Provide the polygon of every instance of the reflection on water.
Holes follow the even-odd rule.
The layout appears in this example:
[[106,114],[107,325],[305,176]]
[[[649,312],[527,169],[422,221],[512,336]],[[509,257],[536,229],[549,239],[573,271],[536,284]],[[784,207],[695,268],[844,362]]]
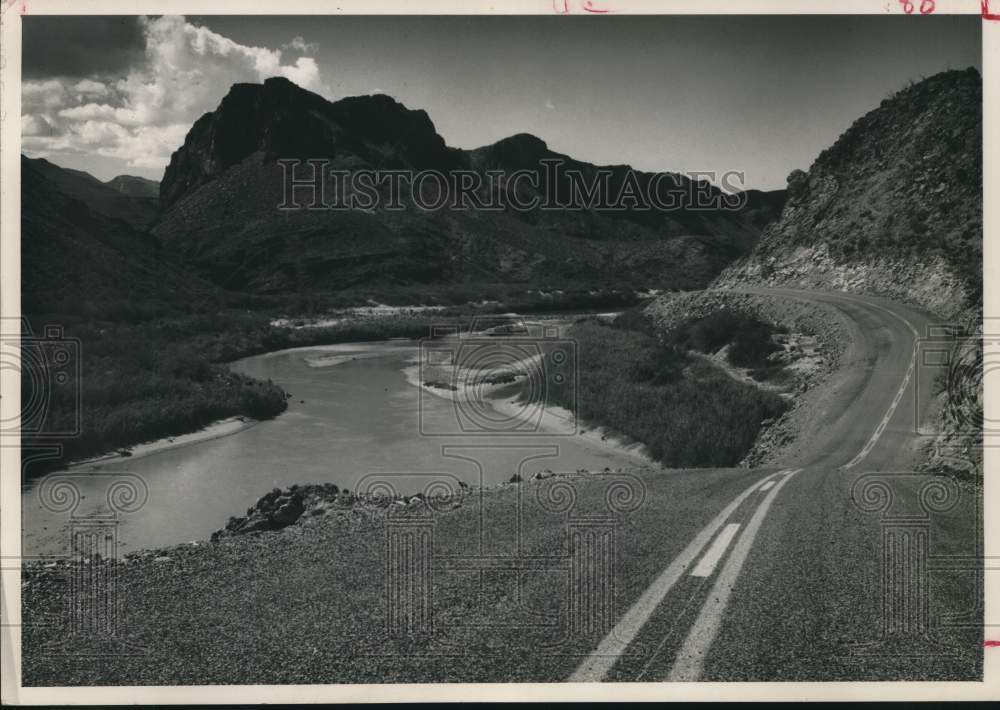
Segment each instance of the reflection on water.
[[[332,482],[354,490],[378,473],[380,480],[392,480],[399,493],[416,493],[434,479],[461,480],[473,486],[505,482],[518,470],[524,478],[539,470],[568,471],[626,466],[632,461],[573,436],[537,433],[491,436],[472,433],[428,436],[420,432],[455,432],[456,404],[451,398],[432,396],[415,385],[414,366],[418,359],[418,344],[412,340],[306,348],[247,358],[233,365],[234,369],[258,378],[274,380],[291,394],[287,413],[228,436],[163,451],[149,456],[81,466],[70,472],[82,495],[76,515],[108,513],[106,494],[110,472],[139,475],[148,488],[148,499],[139,511],[122,513],[118,529],[119,553],[205,539],[231,516],[241,515],[264,491],[293,484]],[[64,554],[66,512],[54,513],[41,506],[37,480],[23,490],[24,555]]]

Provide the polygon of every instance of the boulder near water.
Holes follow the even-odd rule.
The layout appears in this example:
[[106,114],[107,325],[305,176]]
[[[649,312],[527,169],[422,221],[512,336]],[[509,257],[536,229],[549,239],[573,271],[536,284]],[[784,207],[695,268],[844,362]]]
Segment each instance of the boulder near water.
[[298,486],[293,486],[286,491],[276,488],[264,495],[252,506],[247,511],[247,515],[239,518],[232,517],[223,530],[212,537],[218,537],[220,533],[243,534],[254,532],[281,529],[296,522],[305,511],[304,496],[298,490]]

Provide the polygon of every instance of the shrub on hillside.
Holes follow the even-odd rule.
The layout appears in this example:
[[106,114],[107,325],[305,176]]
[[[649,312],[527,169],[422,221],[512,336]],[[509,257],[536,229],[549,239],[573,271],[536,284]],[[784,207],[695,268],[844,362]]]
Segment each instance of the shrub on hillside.
[[768,324],[745,312],[731,309],[721,309],[707,316],[686,321],[667,334],[666,341],[674,346],[704,353],[714,353],[729,345],[727,356],[729,362],[739,367],[758,368],[766,366],[768,356],[781,348],[772,339],[773,334],[786,331]]

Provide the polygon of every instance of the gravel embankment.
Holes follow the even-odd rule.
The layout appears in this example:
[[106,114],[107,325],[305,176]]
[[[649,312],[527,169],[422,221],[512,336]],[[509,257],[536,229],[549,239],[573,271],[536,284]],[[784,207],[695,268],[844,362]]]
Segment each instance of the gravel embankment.
[[[111,563],[114,573],[92,588],[100,597],[115,588],[119,614],[115,637],[67,628],[67,603],[73,600],[87,608],[87,591],[71,592],[76,566],[26,564],[23,574],[23,669],[25,685],[99,685],[559,680],[566,677],[604,634],[603,628],[577,628],[569,615],[570,537],[575,530],[617,535],[613,593],[618,610],[630,604],[662,569],[662,560],[676,554],[714,513],[704,500],[706,492],[726,501],[747,485],[754,473],[729,470],[704,470],[688,474],[651,470],[572,474],[463,492],[458,499],[382,506],[355,501],[340,508],[329,499],[325,515],[306,515],[283,530],[220,537],[215,541],[165,548]],[[419,589],[426,578],[432,602],[429,631],[419,631]],[[422,530],[429,535],[426,555],[408,534]],[[389,574],[413,569],[393,585]],[[527,566],[514,574],[513,562]]]

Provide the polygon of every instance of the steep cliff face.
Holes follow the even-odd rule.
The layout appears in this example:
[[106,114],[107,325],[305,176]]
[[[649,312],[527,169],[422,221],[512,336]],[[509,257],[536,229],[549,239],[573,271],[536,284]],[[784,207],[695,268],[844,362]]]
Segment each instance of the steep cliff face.
[[284,78],[274,77],[261,84],[235,84],[215,111],[204,115],[192,126],[183,146],[173,154],[160,186],[161,205],[168,207],[197,187],[214,179],[252,154],[261,151],[265,159],[276,157],[325,158],[350,153],[385,167],[410,167],[418,169],[445,169],[459,165],[459,151],[447,148],[425,111],[408,109],[390,97],[381,95],[348,98],[334,103],[301,88]]
[[820,154],[807,173],[797,169],[789,176],[787,201],[780,219],[766,229],[752,254],[728,267],[715,282],[721,287],[747,283],[824,288],[883,295],[914,303],[946,318],[973,319],[982,306],[982,79],[975,69],[940,73],[905,88],[856,121],[831,147]]

